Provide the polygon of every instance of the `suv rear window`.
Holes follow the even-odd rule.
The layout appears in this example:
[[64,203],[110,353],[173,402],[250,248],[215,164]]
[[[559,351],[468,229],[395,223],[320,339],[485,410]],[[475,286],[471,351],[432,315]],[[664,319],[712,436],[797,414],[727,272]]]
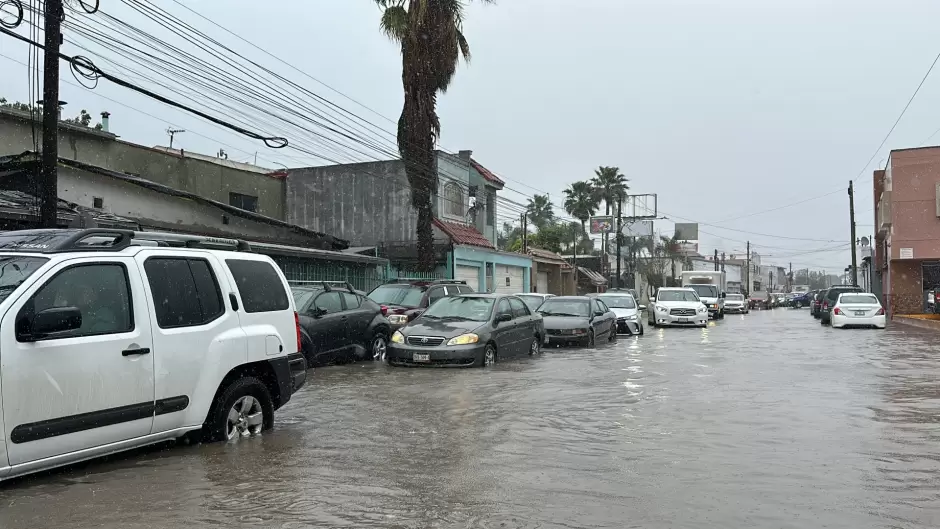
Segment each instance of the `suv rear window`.
[[855,287],[845,287],[841,288],[833,288],[827,291],[826,298],[833,301],[837,299],[840,294],[844,293],[848,293],[861,292],[861,288]]
[[152,294],[157,322],[160,328],[169,328],[204,325],[223,315],[222,295],[215,277],[208,262],[204,259],[165,257],[152,257],[145,261],[144,266]]
[[397,305],[412,308],[416,308],[420,306],[426,287],[406,284],[391,284],[380,286],[373,290],[368,296],[373,301],[380,304],[391,305]]
[[289,299],[282,282],[276,271],[270,263],[263,261],[232,259],[227,259],[225,262],[235,279],[245,311],[249,313],[279,311],[289,309]]

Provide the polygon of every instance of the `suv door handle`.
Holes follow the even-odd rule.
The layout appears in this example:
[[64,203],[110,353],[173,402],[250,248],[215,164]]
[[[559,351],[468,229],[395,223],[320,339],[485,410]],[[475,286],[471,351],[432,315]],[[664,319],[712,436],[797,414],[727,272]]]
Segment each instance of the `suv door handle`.
[[137,348],[135,349],[127,349],[122,351],[122,356],[126,356],[145,355],[150,353],[150,348]]

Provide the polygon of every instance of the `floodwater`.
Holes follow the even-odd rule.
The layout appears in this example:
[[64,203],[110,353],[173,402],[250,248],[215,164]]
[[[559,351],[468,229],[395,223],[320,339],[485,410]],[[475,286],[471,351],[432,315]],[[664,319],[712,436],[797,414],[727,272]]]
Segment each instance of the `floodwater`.
[[780,309],[729,317],[704,329],[649,329],[643,338],[626,338],[594,350],[547,350],[541,357],[508,362],[486,370],[393,369],[380,364],[359,364],[318,369],[301,392],[278,415],[275,430],[233,445],[176,446],[151,449],[0,485],[0,527],[5,529],[278,527],[547,528],[940,528],[940,354],[935,333],[898,326],[886,331],[840,331],[822,327],[804,310]]

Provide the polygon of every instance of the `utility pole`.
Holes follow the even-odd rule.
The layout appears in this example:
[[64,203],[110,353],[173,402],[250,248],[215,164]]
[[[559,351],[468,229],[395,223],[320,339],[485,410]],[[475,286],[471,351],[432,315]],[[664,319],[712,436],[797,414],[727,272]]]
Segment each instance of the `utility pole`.
[[747,265],[746,279],[747,283],[745,290],[746,295],[750,296],[750,289],[752,286],[750,279],[751,264],[750,247],[750,243],[751,242],[747,241],[747,253],[746,257]]
[[719,258],[718,251],[716,248],[714,251],[714,269],[715,271],[719,271]]
[[721,255],[721,271],[724,272],[725,270],[725,266],[726,256],[725,252],[722,252]]
[[617,215],[617,220],[616,227],[617,225],[616,238],[617,250],[616,257],[617,261],[616,268],[616,275],[615,288],[621,288],[621,256],[622,224],[622,194],[618,194]]
[[522,212],[521,216],[521,220],[522,232],[521,236],[522,244],[522,249],[523,253],[527,253],[528,248],[527,245],[527,214]]
[[853,181],[850,179],[848,191],[850,211],[851,245],[852,250],[851,261],[851,285],[854,286],[858,284],[857,277],[856,228],[854,206],[854,192]]
[[772,269],[769,273],[769,287],[768,292],[773,292],[773,273]]
[[47,0],[45,4],[44,17],[44,32],[45,36],[43,98],[41,176],[39,189],[40,211],[40,227],[45,228],[56,228],[58,219],[57,214],[58,199],[57,192],[57,176],[59,104],[59,51],[62,40],[61,23],[64,16],[63,0]]

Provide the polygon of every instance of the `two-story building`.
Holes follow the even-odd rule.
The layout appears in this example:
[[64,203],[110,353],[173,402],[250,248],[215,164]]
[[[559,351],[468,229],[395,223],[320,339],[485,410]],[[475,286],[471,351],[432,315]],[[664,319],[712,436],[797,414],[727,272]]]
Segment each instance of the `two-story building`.
[[[312,230],[339,233],[354,246],[375,247],[377,254],[390,260],[394,274],[404,277],[426,276],[427,272],[416,272],[418,260],[416,240],[417,214],[411,203],[411,188],[402,160],[382,161],[289,169],[287,180],[287,218],[289,222]],[[530,290],[531,258],[523,254],[502,252],[496,249],[497,192],[505,186],[501,179],[472,158],[472,151],[460,151],[457,155],[436,150],[434,162],[439,184],[432,196],[435,268],[428,277],[463,279],[477,291],[526,292]]]
[[940,287],[940,146],[891,150],[885,169],[874,172],[873,179],[875,241],[873,245],[873,257],[872,290],[879,295],[890,314],[906,314],[923,313],[926,309],[927,292]]

